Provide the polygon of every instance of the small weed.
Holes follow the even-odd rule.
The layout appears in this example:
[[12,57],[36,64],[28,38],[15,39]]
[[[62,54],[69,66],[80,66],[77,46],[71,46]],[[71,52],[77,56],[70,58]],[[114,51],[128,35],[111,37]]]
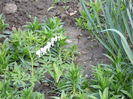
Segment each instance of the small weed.
[[0,32],[6,31],[5,30],[8,26],[8,24],[6,24],[4,19],[3,15],[0,15]]
[[5,70],[8,66],[9,61],[10,57],[8,54],[9,50],[7,46],[8,43],[5,41],[0,47],[0,74],[5,72]]
[[69,1],[67,0],[54,0],[54,2],[55,4],[61,2],[65,3]]
[[83,87],[84,89],[85,83],[86,81],[84,76],[83,75],[80,71],[79,67],[73,64],[70,64],[70,69],[69,69],[67,74],[66,74],[64,79],[62,81],[64,82],[64,86],[63,84],[61,88],[60,86],[60,89],[65,91],[66,93],[70,95],[74,95],[74,97],[77,93],[82,92],[83,92]]
[[[82,29],[89,29],[87,30],[92,31],[94,28],[91,24],[90,20],[88,20],[88,17],[85,11],[83,10],[81,10],[80,13],[81,16],[80,17],[76,19],[77,25],[78,26]],[[85,4],[90,7],[89,8],[90,12],[94,11],[92,10],[95,9],[95,11],[96,12],[94,13],[92,13],[91,14],[92,19],[93,18],[95,22],[97,22],[96,17],[97,17],[96,14],[95,14],[96,13],[98,13],[101,11],[100,4],[98,0],[95,0],[95,2],[89,1],[90,2],[86,1]],[[104,3],[104,2],[105,1],[101,2]],[[97,27],[99,27],[98,24]]]

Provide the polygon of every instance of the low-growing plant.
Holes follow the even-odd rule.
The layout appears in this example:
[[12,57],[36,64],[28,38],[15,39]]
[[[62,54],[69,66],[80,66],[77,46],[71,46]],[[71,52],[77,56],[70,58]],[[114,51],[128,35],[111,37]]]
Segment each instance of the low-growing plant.
[[45,99],[44,95],[38,92],[33,92],[33,88],[31,87],[32,88],[27,88],[23,90],[21,97],[21,99]]
[[[96,78],[96,81],[94,78],[94,82],[95,82],[93,86],[92,84],[91,87],[96,88],[97,88],[103,91],[103,90],[109,86],[110,86],[111,80],[112,82],[113,74],[112,76],[109,72],[105,72],[102,67],[101,69],[101,67],[102,66],[97,66],[99,67],[95,67],[97,68],[93,70],[95,70],[93,74]],[[95,85],[96,84],[98,83],[98,85]]]
[[52,77],[53,78],[54,78],[56,84],[58,84],[61,76],[62,76],[62,71],[64,70],[61,71],[57,64],[53,63],[53,70],[49,72]]
[[0,16],[0,32],[6,31],[5,30],[8,26],[9,25],[5,23],[5,20],[2,14]]
[[86,86],[86,82],[85,78],[81,72],[79,68],[79,67],[72,63],[71,65],[70,63],[70,68],[68,69],[68,73],[67,71],[65,76],[64,74],[64,77],[61,82],[65,82],[63,83],[65,84],[61,83],[64,84],[58,89],[65,91],[68,95],[72,96],[73,95],[74,96],[79,93],[82,92],[80,93],[84,92],[84,86]]
[[[97,93],[96,94],[92,96],[92,97],[96,95],[97,96],[101,94],[102,96],[102,91],[104,94],[105,89],[108,88],[108,96],[109,98],[118,97],[114,99],[117,99],[119,97],[126,97],[127,99],[127,96],[122,93],[125,92],[126,94],[126,90],[132,92],[132,87],[130,87],[132,82],[133,77],[132,73],[131,68],[133,68],[131,64],[127,64],[123,61],[125,61],[125,59],[121,59],[120,54],[115,58],[115,60],[109,56],[107,54],[107,58],[108,56],[112,62],[112,63],[113,64],[109,65],[102,64],[97,67],[96,68],[92,74],[93,74],[94,78],[92,78],[92,82],[90,83],[90,87],[94,89],[95,89],[95,91],[93,90],[92,89],[93,93]],[[99,89],[99,93],[98,91]]]
[[0,97],[2,99],[45,99],[43,94],[37,92],[33,92],[33,88],[32,87],[26,88],[22,90],[18,90],[17,88],[13,88],[10,84],[10,80],[2,80],[4,81],[0,82],[0,94],[1,92]]
[[[30,81],[31,79],[30,75],[28,73],[24,73],[27,72],[22,68],[20,66],[19,67],[17,63],[14,63],[10,64],[10,67],[8,67],[9,69],[6,74],[7,75],[6,78],[8,81],[10,78],[10,85],[17,89],[21,89],[32,86]],[[11,73],[10,71],[11,69]]]
[[61,2],[65,3],[69,1],[70,0],[54,0],[55,5],[56,4],[60,2]]
[[[14,99],[26,99],[24,98],[33,99],[33,98],[40,99],[44,99],[44,96],[39,93],[33,92],[33,88],[34,88],[36,82],[42,81],[42,79],[44,79],[46,71],[47,72],[52,67],[51,74],[55,81],[54,84],[56,86],[60,79],[60,75],[61,73],[57,71],[61,69],[64,70],[63,68],[64,63],[68,64],[67,61],[71,59],[67,58],[72,56],[67,54],[68,56],[69,57],[63,58],[65,54],[61,53],[63,52],[63,47],[66,43],[65,42],[66,38],[63,36],[64,30],[62,24],[58,18],[50,18],[42,24],[41,24],[36,20],[38,19],[34,19],[34,21],[25,26],[23,30],[20,29],[13,31],[11,35],[10,34],[10,39],[5,43],[0,46],[0,73],[3,75],[0,75],[1,76],[3,81],[1,82],[0,91],[1,93],[0,98],[5,99],[9,98]],[[56,42],[52,41],[52,45],[49,49],[45,51],[47,52],[40,57],[38,57],[37,51],[42,49],[40,48],[45,46],[50,43],[50,41],[54,39],[55,38],[56,38]],[[47,63],[48,68],[46,68],[42,65],[44,65]],[[2,90],[4,87],[8,87],[4,89],[7,91]],[[8,80],[8,83],[3,82]],[[4,83],[8,85],[3,86]],[[59,65],[60,66],[62,67],[60,69]],[[52,75],[54,72],[53,77]],[[57,39],[58,36],[58,41]]]
[[15,95],[16,90],[13,89],[10,85],[10,81],[4,79],[3,81],[0,81],[0,94],[1,92],[0,97],[2,99],[7,99],[8,98],[13,99],[14,93]]
[[133,99],[133,80],[130,85],[130,90],[129,91],[123,90],[121,90],[122,93],[128,96],[128,98]]
[[0,45],[0,74],[5,72],[5,70],[8,66],[9,61],[10,57],[8,54],[9,48],[8,50],[7,44],[9,44],[5,41],[4,43]]
[[90,31],[94,29],[93,28],[90,23],[88,19],[87,20],[87,16],[84,10],[83,10],[81,11],[80,12],[81,16],[78,18],[76,18],[77,26],[78,26],[82,29],[89,29]]
[[24,26],[25,28],[31,30],[32,32],[36,32],[40,30],[41,30],[41,24],[38,22],[36,16],[34,19],[33,17],[33,22],[28,22],[27,25]]
[[52,98],[57,99],[70,99],[67,95],[67,93],[66,95],[64,91],[63,90],[60,97],[56,97],[56,96]]
[[[89,29],[87,30],[92,31],[94,28],[91,23],[90,20],[89,20],[87,15],[85,11],[83,10],[81,10],[80,13],[80,17],[78,18],[76,18],[77,26],[78,26],[82,29]],[[85,6],[86,4],[89,8],[90,13],[91,12],[90,16],[93,18],[94,22],[97,22],[95,13],[93,13],[93,9],[95,9],[96,13],[99,13],[101,12],[101,9],[99,0],[95,0],[94,2],[91,0],[89,1],[85,1]],[[102,21],[103,20],[101,15],[99,14],[100,20]],[[103,0],[102,3],[106,2]],[[100,27],[98,25],[97,23],[97,27]]]

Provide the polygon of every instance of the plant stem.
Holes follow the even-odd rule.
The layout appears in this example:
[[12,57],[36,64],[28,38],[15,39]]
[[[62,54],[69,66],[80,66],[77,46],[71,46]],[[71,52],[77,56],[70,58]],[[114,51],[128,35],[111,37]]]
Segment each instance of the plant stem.
[[32,68],[32,78],[34,75],[34,69],[33,65],[34,61],[33,63],[33,58],[31,56],[31,60]]
[[34,61],[32,55],[29,49],[30,60],[31,59],[32,71],[32,78],[34,75],[34,65],[33,67]]

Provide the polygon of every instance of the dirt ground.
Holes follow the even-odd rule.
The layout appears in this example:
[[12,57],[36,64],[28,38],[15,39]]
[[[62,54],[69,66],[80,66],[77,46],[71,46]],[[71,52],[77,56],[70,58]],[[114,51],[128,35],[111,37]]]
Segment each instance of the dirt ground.
[[[75,22],[75,18],[79,17],[79,11],[81,8],[79,1],[74,1],[76,0],[63,4],[65,3],[58,3],[57,5],[53,5],[53,1],[51,0],[38,0],[38,2],[36,2],[33,0],[0,0],[0,13],[4,13],[3,14],[5,17],[5,21],[10,25],[9,29],[23,27],[21,26],[32,20],[29,18],[29,14],[30,15],[35,17],[36,16],[40,22],[47,18],[47,17],[51,17],[55,16],[61,18],[65,25],[64,26],[66,32],[65,34],[66,36],[70,36],[70,39],[68,39],[68,42],[72,44],[76,44],[77,46],[77,50],[80,54],[75,61],[78,64],[81,66],[84,72],[88,77],[91,75],[90,70],[91,72],[92,65],[96,65],[99,63],[106,63],[108,62],[104,55],[104,53],[105,53],[103,48],[97,40],[93,37],[91,35],[88,31],[84,31],[77,28]],[[51,99],[49,98],[48,97],[48,92],[50,89],[41,84],[37,84],[35,90],[44,93],[46,97],[46,99]],[[13,4],[15,4],[17,8],[15,10],[17,11],[11,12],[7,12],[7,10],[5,10],[5,6],[10,3]]]

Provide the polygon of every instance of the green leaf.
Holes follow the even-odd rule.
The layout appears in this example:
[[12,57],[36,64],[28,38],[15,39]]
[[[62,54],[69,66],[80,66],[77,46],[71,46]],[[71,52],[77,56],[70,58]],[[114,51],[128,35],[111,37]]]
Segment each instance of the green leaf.
[[124,50],[126,53],[128,57],[132,64],[133,64],[133,54],[129,46],[127,41],[123,35],[122,33],[115,29],[108,29],[101,32],[110,31],[111,31],[116,33],[120,36],[121,40]]
[[133,99],[133,96],[128,92],[124,90],[121,90],[121,92],[122,92],[126,95],[131,99]]

